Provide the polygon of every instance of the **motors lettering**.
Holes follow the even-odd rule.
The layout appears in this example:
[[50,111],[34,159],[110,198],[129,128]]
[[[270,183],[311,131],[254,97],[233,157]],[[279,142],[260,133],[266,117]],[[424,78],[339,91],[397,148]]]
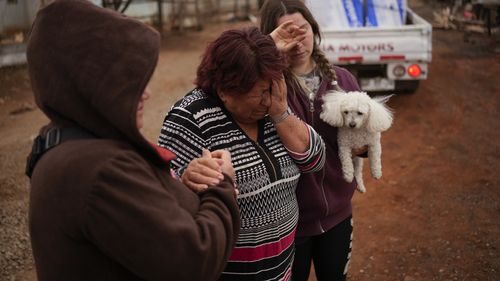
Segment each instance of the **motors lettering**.
[[343,53],[352,53],[365,52],[374,53],[391,52],[395,50],[393,43],[380,43],[376,44],[359,44],[355,45],[345,44],[338,45],[328,44],[322,44],[321,47],[324,52]]

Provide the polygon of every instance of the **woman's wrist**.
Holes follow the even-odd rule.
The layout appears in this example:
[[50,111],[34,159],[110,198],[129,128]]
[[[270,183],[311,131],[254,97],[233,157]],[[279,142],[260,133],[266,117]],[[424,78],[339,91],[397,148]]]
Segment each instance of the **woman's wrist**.
[[273,124],[276,125],[282,122],[292,114],[290,107],[287,107],[287,108],[283,113],[278,116],[274,117],[270,116]]

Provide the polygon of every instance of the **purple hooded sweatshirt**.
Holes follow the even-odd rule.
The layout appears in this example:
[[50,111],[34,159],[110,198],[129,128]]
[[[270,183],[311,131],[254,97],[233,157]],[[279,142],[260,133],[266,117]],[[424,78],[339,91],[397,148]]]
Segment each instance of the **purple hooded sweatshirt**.
[[[323,169],[317,172],[301,175],[296,193],[299,205],[299,221],[296,236],[301,237],[317,235],[327,231],[350,216],[352,211],[351,201],[357,182],[348,183],[343,179],[340,160],[338,156],[337,129],[324,122],[320,118],[323,95],[328,91],[334,89],[329,78],[324,77],[314,100],[314,109],[311,113],[309,100],[305,94],[297,92],[289,85],[288,103],[293,112],[300,118],[312,126],[322,137],[326,146],[326,161]],[[346,91],[359,91],[359,86],[354,76],[344,68],[334,67],[337,75],[339,87]]]

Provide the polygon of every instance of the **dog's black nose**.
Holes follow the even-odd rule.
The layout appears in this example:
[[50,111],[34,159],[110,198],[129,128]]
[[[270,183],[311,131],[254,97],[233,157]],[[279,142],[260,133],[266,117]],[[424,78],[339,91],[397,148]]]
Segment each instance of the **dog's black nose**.
[[356,127],[356,124],[355,123],[351,123],[350,122],[349,127],[354,128]]

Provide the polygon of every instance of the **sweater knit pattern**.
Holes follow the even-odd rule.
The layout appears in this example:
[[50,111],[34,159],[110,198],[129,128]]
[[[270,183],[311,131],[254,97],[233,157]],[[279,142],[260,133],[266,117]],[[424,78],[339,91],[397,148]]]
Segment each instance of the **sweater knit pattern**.
[[[256,142],[250,139],[239,127],[227,111],[220,106],[213,98],[209,97],[200,90],[196,89],[175,104],[167,115],[164,122],[158,144],[174,152],[178,157],[172,161],[173,168],[180,175],[191,160],[201,155],[204,147],[212,151],[219,149],[229,150],[234,168],[236,185],[239,190],[238,203],[240,209],[241,225],[240,234],[232,254],[220,280],[289,280],[294,250],[293,241],[298,218],[298,206],[295,193],[302,166],[312,170],[317,169],[324,161],[324,148],[321,140],[314,130],[310,130],[312,145],[305,159],[292,159],[280,140],[274,126],[267,117],[259,121],[259,134]],[[323,149],[323,153],[317,154],[318,149]],[[310,167],[312,162],[314,167]]]

